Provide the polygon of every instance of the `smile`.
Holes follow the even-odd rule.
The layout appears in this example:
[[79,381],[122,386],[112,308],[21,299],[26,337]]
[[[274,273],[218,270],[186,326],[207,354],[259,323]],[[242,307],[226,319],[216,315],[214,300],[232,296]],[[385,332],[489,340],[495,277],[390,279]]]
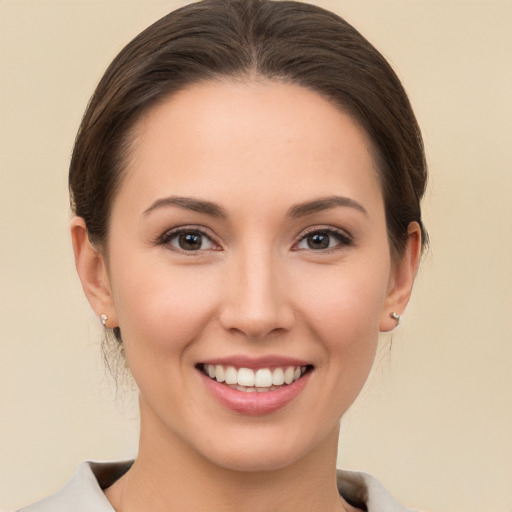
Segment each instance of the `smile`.
[[254,369],[242,367],[237,369],[236,367],[217,364],[203,364],[201,370],[213,380],[219,383],[223,383],[230,387],[239,391],[248,392],[263,392],[274,391],[298,381],[308,370],[308,366],[289,366],[273,368],[262,368]]
[[261,358],[257,360],[248,358],[235,356],[228,361],[215,360],[197,364],[198,375],[211,396],[222,406],[238,414],[253,416],[266,415],[280,410],[298,398],[306,387],[314,370],[314,366],[303,361],[271,357]]

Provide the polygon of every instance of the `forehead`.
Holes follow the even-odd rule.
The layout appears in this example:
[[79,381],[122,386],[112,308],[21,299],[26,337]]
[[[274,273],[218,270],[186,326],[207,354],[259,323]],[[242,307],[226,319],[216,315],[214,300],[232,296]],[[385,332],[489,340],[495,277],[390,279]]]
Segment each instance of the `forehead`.
[[263,80],[242,82],[226,80],[196,84],[173,95],[146,113],[136,126],[120,194],[130,190],[151,199],[163,194],[191,194],[223,197],[227,191],[241,195],[278,195],[281,199],[289,195],[291,200],[307,200],[309,194],[329,195],[334,187],[342,188],[339,193],[354,196],[374,195],[373,200],[381,202],[378,176],[368,137],[353,118],[317,93],[297,85]]

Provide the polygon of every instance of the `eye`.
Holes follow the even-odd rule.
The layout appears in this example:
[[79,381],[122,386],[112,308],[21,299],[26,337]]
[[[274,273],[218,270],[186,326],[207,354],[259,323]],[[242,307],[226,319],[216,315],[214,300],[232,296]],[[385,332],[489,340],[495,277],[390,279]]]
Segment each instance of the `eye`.
[[169,231],[162,236],[162,243],[170,245],[173,248],[181,251],[190,252],[194,252],[206,250],[218,250],[219,248],[207,234],[198,229],[181,228],[181,229]]
[[341,231],[336,230],[332,228],[325,228],[321,229],[313,229],[302,236],[295,246],[296,250],[311,250],[318,251],[327,250],[350,245],[352,241],[349,235]]

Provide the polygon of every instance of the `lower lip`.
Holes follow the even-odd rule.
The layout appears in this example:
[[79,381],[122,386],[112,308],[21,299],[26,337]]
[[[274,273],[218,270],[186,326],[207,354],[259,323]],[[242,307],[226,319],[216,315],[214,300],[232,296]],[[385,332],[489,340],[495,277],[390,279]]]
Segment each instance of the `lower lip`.
[[263,392],[249,392],[239,391],[224,384],[220,383],[199,371],[201,377],[206,386],[215,399],[224,406],[233,411],[245,415],[256,416],[270,414],[284,407],[300,394],[305,387],[309,379],[310,373],[309,371],[299,379],[291,384],[283,386],[275,390]]

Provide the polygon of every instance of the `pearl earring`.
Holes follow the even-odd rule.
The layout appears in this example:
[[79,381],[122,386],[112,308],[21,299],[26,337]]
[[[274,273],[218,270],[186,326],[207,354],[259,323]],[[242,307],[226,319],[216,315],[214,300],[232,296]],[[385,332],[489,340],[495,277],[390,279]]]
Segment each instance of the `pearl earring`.
[[108,319],[108,315],[104,313],[100,315],[100,319],[101,323],[105,328]]
[[394,319],[397,323],[397,327],[400,323],[401,317],[401,315],[395,312],[391,312],[390,315],[390,317]]

